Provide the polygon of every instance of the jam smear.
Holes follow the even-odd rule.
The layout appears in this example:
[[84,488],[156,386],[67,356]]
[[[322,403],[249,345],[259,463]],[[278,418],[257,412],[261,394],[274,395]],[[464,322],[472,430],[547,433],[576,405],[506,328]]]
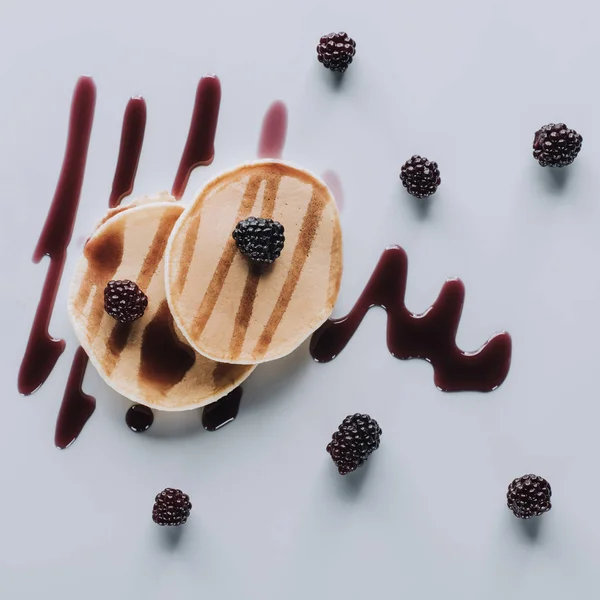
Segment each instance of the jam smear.
[[203,410],[202,417],[202,424],[205,430],[210,431],[215,431],[223,427],[234,420],[238,413],[243,391],[241,387],[238,387],[219,400],[206,406]]
[[140,369],[139,375],[141,379],[151,383],[163,391],[167,391],[182,380],[195,363],[195,353],[188,345],[179,339],[175,330],[173,318],[165,299],[161,304],[156,314],[151,321],[145,328],[142,339]]
[[179,200],[185,191],[189,177],[195,167],[203,165],[210,165],[214,158],[214,145],[221,99],[221,85],[218,77],[212,75],[203,77],[198,84],[192,116],[187,139],[172,188],[172,195]]
[[96,399],[82,391],[82,384],[88,362],[88,357],[83,348],[78,347],[75,354],[64,394],[55,429],[55,445],[62,450],[69,447],[77,438],[96,408]]
[[154,415],[151,409],[143,405],[135,404],[128,409],[125,419],[127,425],[133,432],[140,433],[147,431],[152,425],[154,421]]
[[362,294],[348,315],[342,318],[328,320],[311,338],[310,353],[317,362],[328,362],[334,359],[346,346],[358,328],[368,310],[374,306],[381,306],[387,313],[387,346],[393,356],[400,359],[423,358],[433,365],[435,385],[443,391],[472,391],[489,392],[500,386],[504,381],[510,368],[512,344],[510,334],[503,332],[495,335],[476,352],[465,353],[457,347],[455,340],[464,302],[465,289],[463,283],[457,279],[448,280],[443,286],[438,298],[430,308],[420,315],[413,314],[405,307],[405,296],[408,264],[407,255],[402,248],[395,246],[386,249]]
[[288,120],[288,113],[286,105],[281,101],[276,101],[271,104],[265,115],[262,126],[258,149],[258,156],[261,158],[281,158],[285,144],[287,132]]
[[144,139],[147,115],[146,101],[141,97],[136,97],[129,100],[124,113],[119,152],[109,202],[110,209],[118,206],[123,198],[132,192]]
[[64,340],[52,338],[48,331],[50,321],[65,263],[67,248],[71,240],[83,182],[95,109],[96,95],[96,86],[90,77],[82,77],[78,80],[73,94],[66,147],[59,179],[46,221],[33,255],[33,261],[38,264],[44,256],[50,257],[50,264],[34,319],[25,353],[18,373],[18,389],[21,394],[28,395],[34,392],[45,382],[65,348]]

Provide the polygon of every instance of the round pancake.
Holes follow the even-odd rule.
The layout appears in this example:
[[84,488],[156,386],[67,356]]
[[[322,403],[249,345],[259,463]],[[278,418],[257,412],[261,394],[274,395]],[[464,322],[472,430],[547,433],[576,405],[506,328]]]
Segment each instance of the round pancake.
[[[175,411],[193,409],[217,400],[239,385],[251,372],[253,368],[219,364],[197,353],[189,346],[176,328],[166,300],[164,281],[164,252],[171,231],[184,209],[180,204],[166,200],[164,195],[111,211],[88,240],[71,284],[68,309],[79,341],[101,376],[113,389],[132,400],[158,410]],[[131,279],[148,295],[148,306],[142,318],[130,324],[120,324],[104,312],[104,289],[108,280]]]
[[[166,253],[166,277],[167,299],[176,323],[190,344],[200,353],[214,360],[235,364],[255,364],[283,357],[295,349],[330,316],[338,294],[342,275],[342,239],[337,206],[326,185],[308,172],[280,161],[266,160],[243,165],[218,176],[204,187],[174,227]],[[261,272],[252,268],[248,261],[237,249],[231,234],[237,223],[250,216],[272,218],[282,223],[285,229],[285,244],[280,257],[269,267]]]

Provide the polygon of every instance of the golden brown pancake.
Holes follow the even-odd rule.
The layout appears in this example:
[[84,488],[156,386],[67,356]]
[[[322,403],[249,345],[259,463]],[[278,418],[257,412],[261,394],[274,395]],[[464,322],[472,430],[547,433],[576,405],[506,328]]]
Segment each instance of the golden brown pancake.
[[[221,175],[207,184],[200,192],[173,229],[167,250],[166,265],[167,298],[176,323],[190,344],[200,353],[214,360],[236,364],[256,364],[285,356],[296,348],[330,316],[338,294],[342,272],[342,242],[338,211],[334,199],[325,184],[305,171],[279,161],[267,160],[243,165]],[[237,249],[231,235],[237,223],[250,216],[272,218],[282,223],[285,229],[285,245],[280,257],[267,269],[261,273],[251,267],[249,262]]]
[[[69,312],[78,338],[99,373],[112,388],[132,400],[160,410],[185,410],[199,407],[219,399],[241,383],[251,372],[253,368],[220,364],[198,354],[187,344],[175,325],[167,303],[164,282],[164,253],[171,230],[185,209],[167,194],[110,211],[86,244],[83,255],[77,266],[69,293]],[[148,306],[143,317],[131,324],[118,323],[104,311],[104,289],[108,280],[127,279],[134,281],[148,295]]]

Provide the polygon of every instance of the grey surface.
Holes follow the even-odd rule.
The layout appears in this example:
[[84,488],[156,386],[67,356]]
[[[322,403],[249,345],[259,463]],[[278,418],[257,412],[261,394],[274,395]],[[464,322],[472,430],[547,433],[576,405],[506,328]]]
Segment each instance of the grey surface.
[[[503,600],[589,598],[598,594],[597,562],[600,549],[597,401],[599,306],[600,149],[597,8],[590,0],[367,2],[345,0],[169,2],[160,9],[132,0],[25,2],[4,0],[0,9],[0,189],[3,210],[0,241],[6,268],[1,294],[2,361],[0,592],[1,598],[111,598],[320,599]],[[513,366],[506,382],[495,394],[444,394],[434,388],[429,364],[394,360],[385,350],[384,312],[373,310],[341,357],[327,366],[311,363],[306,345],[289,358],[259,369],[249,382],[239,419],[216,434],[202,432],[197,412],[158,421],[143,437],[129,433],[122,418],[128,403],[110,392],[91,369],[84,387],[98,399],[98,409],[75,446],[61,453],[52,446],[55,418],[76,343],[64,309],[67,281],[86,234],[104,210],[112,179],[124,106],[130,95],[143,94],[148,101],[148,126],[135,194],[170,188],[183,146],[198,76],[213,71],[222,78],[223,96],[214,164],[193,173],[186,199],[213,173],[255,156],[261,120],[270,101],[280,98],[288,104],[291,123],[284,157],[316,172],[335,169],[345,188],[344,231],[345,271],[336,315],[351,308],[386,243],[401,243],[409,254],[408,306],[418,313],[434,301],[446,276],[462,277],[468,297],[457,339],[463,349],[477,349],[495,330],[508,329],[514,338]],[[93,74],[98,87],[97,109],[79,217],[50,331],[69,343],[47,385],[27,400],[17,396],[16,376],[47,265],[29,261],[54,189],[62,157],[70,97],[78,75]],[[346,413],[369,411],[384,430],[381,448],[355,478],[339,478],[324,449],[331,433]],[[563,180],[538,167],[530,155],[533,133],[542,123],[564,120],[585,136],[582,155]],[[506,510],[504,494],[512,477],[536,471],[552,482],[555,505],[536,531],[522,525]],[[444,185],[426,207],[404,195],[397,177],[401,163],[415,152],[439,161]],[[320,34],[342,27],[357,39],[357,60],[339,87],[316,62],[314,49]],[[178,539],[152,524],[150,514],[154,495],[165,486],[180,486],[192,496],[193,516]]]

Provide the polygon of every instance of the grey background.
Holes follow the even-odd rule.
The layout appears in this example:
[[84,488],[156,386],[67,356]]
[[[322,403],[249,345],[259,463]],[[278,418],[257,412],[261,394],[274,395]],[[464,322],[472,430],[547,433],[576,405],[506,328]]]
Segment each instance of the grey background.
[[[153,3],[129,0],[29,2],[3,0],[0,9],[0,140],[1,248],[6,271],[1,293],[2,361],[0,595],[4,598],[141,598],[190,597],[223,599],[390,598],[469,600],[589,598],[596,595],[600,537],[597,421],[600,221],[600,141],[597,10],[590,0],[431,0],[424,2],[276,0]],[[316,172],[335,169],[345,187],[344,232],[345,270],[336,314],[344,314],[355,301],[385,245],[400,242],[409,254],[408,307],[419,313],[435,299],[446,276],[462,277],[468,297],[458,335],[459,347],[476,350],[496,330],[507,329],[514,338],[513,365],[506,383],[494,394],[443,394],[433,387],[431,367],[422,361],[400,362],[386,353],[383,311],[373,309],[342,356],[329,365],[312,364],[306,345],[286,359],[259,369],[248,384],[239,419],[216,434],[202,432],[198,413],[158,418],[155,427],[143,437],[129,433],[122,418],[128,402],[110,392],[90,368],[84,388],[98,399],[96,413],[75,445],[62,453],[53,447],[54,422],[76,343],[64,309],[68,279],[86,234],[105,209],[115,164],[123,110],[130,95],[143,94],[148,102],[148,124],[135,195],[170,188],[183,146],[198,78],[208,71],[221,76],[223,93],[214,165],[194,172],[184,200],[214,173],[254,157],[262,118],[272,100],[283,99],[291,111],[285,158]],[[32,265],[30,258],[54,190],[62,158],[70,98],[78,75],[93,74],[98,87],[97,109],[80,211],[50,332],[69,343],[47,385],[29,399],[18,397],[15,379],[48,263]],[[342,480],[323,449],[342,417],[354,411],[370,412],[383,427],[382,446],[362,472]],[[534,130],[551,121],[565,121],[584,135],[584,148],[576,164],[557,178],[537,166],[530,154]],[[538,472],[553,483],[554,507],[536,532],[522,526],[505,508],[506,485],[525,472]],[[444,184],[433,200],[422,205],[405,195],[398,180],[399,166],[415,152],[439,162]],[[316,61],[315,46],[321,33],[345,28],[357,41],[357,58],[340,87]],[[153,496],[165,486],[179,486],[192,496],[193,514],[178,540],[151,523]]]

